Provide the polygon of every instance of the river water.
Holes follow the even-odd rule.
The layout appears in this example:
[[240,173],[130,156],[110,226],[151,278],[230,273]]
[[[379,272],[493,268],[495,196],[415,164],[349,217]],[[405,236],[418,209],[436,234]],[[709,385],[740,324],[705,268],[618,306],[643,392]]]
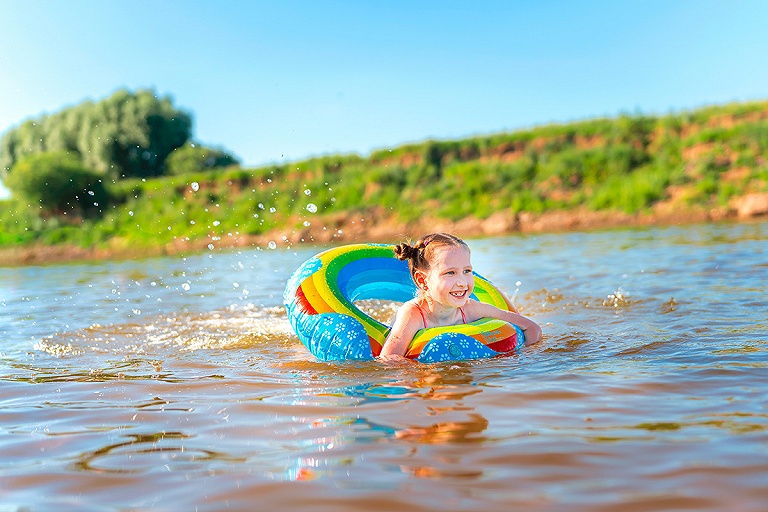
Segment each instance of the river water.
[[[322,247],[276,247],[141,260],[0,269],[0,511],[267,510],[371,511],[646,510],[765,511],[768,507],[768,309],[768,222],[555,234],[524,235],[469,241],[475,269],[512,295],[523,312],[544,327],[545,341],[516,355],[489,360],[428,365],[385,365],[374,362],[316,362],[292,333],[281,304],[283,287],[292,270]],[[395,305],[375,302],[364,305],[380,316],[391,315]]]

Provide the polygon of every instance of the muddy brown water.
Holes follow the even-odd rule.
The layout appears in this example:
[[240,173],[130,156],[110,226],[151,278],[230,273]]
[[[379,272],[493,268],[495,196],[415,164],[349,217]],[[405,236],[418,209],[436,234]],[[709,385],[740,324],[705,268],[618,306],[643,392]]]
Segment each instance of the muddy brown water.
[[[632,512],[653,510],[760,511],[768,509],[768,312],[765,291],[768,274],[768,223],[747,223],[504,237],[470,241],[475,269],[515,297],[520,308],[544,327],[545,341],[516,355],[487,360],[427,365],[383,365],[376,362],[320,362],[311,357],[292,332],[280,302],[289,273],[320,247],[261,248],[169,258],[0,269],[0,510],[157,511],[194,510],[430,511],[575,510]],[[363,305],[374,315],[390,319],[396,305],[371,300]]]

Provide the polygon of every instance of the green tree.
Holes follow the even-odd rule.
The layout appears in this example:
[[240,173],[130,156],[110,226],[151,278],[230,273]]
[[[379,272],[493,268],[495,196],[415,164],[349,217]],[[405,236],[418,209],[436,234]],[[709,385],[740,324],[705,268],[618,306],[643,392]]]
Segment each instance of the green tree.
[[0,178],[4,178],[11,170],[17,161],[26,156],[51,151],[65,151],[76,152],[86,166],[99,172],[105,177],[112,179],[158,176],[164,173],[166,157],[175,149],[183,145],[190,137],[192,122],[190,114],[175,108],[169,97],[158,97],[154,91],[144,89],[134,93],[124,90],[119,90],[109,97],[97,103],[87,101],[54,114],[27,121],[17,128],[6,132],[0,141]]
[[168,98],[158,99],[154,93],[146,90],[133,94],[123,90],[117,92],[107,99],[98,103],[84,116],[78,141],[78,145],[85,164],[98,170],[113,178],[158,176],[163,173],[165,160],[172,151],[186,142],[190,135],[191,119],[189,115],[175,109]]
[[212,148],[195,143],[188,143],[175,149],[169,156],[166,162],[166,174],[175,175],[198,172],[239,164],[239,161],[232,155],[220,149]]
[[103,211],[108,201],[108,196],[99,174],[86,168],[75,154],[64,152],[48,152],[29,156],[17,161],[5,181],[5,185],[16,197],[37,205],[46,213],[57,214],[70,211],[75,213],[92,214]]

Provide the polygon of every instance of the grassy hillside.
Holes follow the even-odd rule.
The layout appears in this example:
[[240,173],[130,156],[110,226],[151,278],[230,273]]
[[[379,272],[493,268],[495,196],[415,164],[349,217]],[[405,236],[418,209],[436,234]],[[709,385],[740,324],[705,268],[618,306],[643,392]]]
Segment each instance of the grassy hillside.
[[768,191],[768,101],[712,107],[666,116],[623,116],[611,119],[598,119],[453,141],[430,141],[377,151],[368,156],[330,156],[289,164],[250,169],[236,167],[182,176],[105,183],[112,204],[91,218],[42,214],[40,208],[11,199],[0,204],[0,248],[62,244],[109,249],[151,250],[243,244],[265,233],[278,240],[282,234],[296,240],[326,238],[346,229],[364,236],[381,226],[418,227],[418,219],[449,223],[488,219],[496,214],[511,220],[507,227],[514,229],[516,219],[554,212],[605,212],[625,215],[652,211],[733,210],[735,198]]

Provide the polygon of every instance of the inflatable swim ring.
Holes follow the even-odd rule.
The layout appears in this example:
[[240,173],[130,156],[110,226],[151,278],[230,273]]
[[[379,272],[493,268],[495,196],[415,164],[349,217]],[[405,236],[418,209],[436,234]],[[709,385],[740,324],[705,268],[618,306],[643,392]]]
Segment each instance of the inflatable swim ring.
[[[407,262],[398,260],[391,245],[367,244],[355,244],[329,249],[309,259],[299,267],[288,281],[283,297],[289,320],[299,338],[312,354],[322,360],[372,359],[380,353],[390,328],[368,315],[355,306],[355,300],[376,299],[404,302],[416,296],[417,289],[411,277]],[[418,331],[408,348],[406,357],[425,362],[481,358],[516,351],[524,344],[524,335],[519,327],[497,319],[484,318],[468,324],[444,327],[428,328]],[[472,298],[505,309],[509,309],[500,291],[487,280],[475,273],[475,285]]]

